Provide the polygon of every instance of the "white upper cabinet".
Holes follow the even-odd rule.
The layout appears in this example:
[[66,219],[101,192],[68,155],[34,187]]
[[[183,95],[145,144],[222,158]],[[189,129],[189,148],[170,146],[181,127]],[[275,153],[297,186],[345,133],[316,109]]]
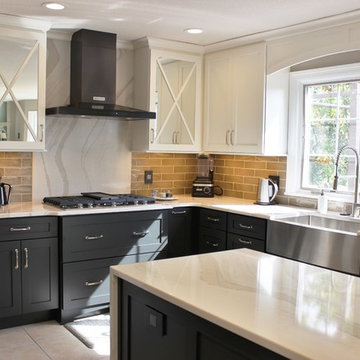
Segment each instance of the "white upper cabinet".
[[[140,46],[135,49],[135,67],[134,71],[135,81],[135,96],[134,107],[157,112],[156,119],[132,122],[132,150],[140,151],[197,152],[201,150],[201,110],[202,54],[190,52],[198,48],[194,46],[189,47],[182,45],[181,51],[177,50],[164,50],[159,48],[159,41],[154,46],[149,40],[145,43],[140,41]],[[166,42],[166,46],[173,46],[173,42]]]
[[[43,150],[45,146],[45,84],[46,58],[46,30],[40,30],[16,27],[1,24],[4,20],[7,24],[10,17],[0,17],[0,136],[0,151],[30,151]],[[11,22],[16,25],[16,18]]]
[[[266,78],[266,43],[260,43],[209,54],[205,56],[204,121],[204,151],[216,153],[237,153],[250,154],[277,155],[286,153],[286,141],[280,144],[277,138],[272,141],[269,135],[274,133],[274,125],[279,136],[287,133],[287,75],[282,73],[276,74]],[[265,97],[273,94],[272,85],[278,86],[281,81],[281,87],[286,90],[281,98],[275,97],[274,102],[267,103]],[[277,111],[273,110],[274,105],[278,107]],[[279,121],[278,116],[280,112],[282,117]]]

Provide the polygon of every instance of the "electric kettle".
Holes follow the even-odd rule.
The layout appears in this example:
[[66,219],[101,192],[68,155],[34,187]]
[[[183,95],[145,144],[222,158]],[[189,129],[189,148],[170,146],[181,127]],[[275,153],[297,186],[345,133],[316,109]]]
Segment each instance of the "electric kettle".
[[[10,184],[5,183],[1,182],[0,185],[0,206],[8,204],[10,197],[11,190],[12,188]],[[7,186],[7,190],[6,188]]]
[[276,203],[273,201],[278,191],[278,187],[271,179],[267,179],[263,178],[259,180],[259,186],[258,191],[257,202],[255,203],[262,205],[270,205]]

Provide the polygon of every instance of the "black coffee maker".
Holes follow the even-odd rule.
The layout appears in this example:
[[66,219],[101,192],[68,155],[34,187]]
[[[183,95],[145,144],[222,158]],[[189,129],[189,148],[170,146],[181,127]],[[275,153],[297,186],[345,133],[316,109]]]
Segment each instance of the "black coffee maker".
[[[6,183],[0,182],[0,206],[7,205],[9,201],[10,197],[11,189],[12,189],[11,185]],[[1,182],[1,178],[0,180]]]
[[197,158],[197,178],[193,181],[192,192],[192,197],[214,197],[214,186],[213,182],[214,168],[214,161],[212,157],[207,155],[199,155]]

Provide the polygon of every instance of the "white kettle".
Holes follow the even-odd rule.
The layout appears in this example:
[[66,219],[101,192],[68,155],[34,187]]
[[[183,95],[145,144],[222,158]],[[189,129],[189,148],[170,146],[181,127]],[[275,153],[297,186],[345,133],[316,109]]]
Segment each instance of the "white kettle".
[[258,195],[256,203],[262,205],[270,205],[275,203],[273,201],[278,192],[278,186],[270,179],[261,178],[259,181]]

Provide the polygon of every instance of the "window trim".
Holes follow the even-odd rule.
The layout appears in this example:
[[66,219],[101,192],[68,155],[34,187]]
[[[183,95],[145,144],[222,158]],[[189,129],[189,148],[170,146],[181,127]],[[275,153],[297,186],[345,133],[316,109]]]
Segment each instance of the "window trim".
[[[313,198],[317,196],[315,191],[302,189],[301,186],[305,125],[303,121],[304,115],[304,97],[305,85],[309,85],[324,82],[331,82],[357,80],[360,78],[360,63],[319,68],[294,72],[290,72],[289,77],[289,121],[288,144],[288,154],[285,195],[294,196],[299,196]],[[352,201],[353,195],[351,194],[338,192],[336,193],[331,193],[330,199],[341,201]]]

